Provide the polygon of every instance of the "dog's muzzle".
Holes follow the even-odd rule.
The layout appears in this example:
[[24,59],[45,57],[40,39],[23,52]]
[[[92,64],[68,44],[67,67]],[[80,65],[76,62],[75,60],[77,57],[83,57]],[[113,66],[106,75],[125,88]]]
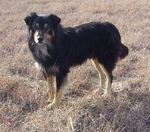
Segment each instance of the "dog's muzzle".
[[37,39],[39,44],[42,44],[44,39],[42,36],[39,36]]
[[35,37],[34,39],[36,43],[36,44],[41,45],[45,44],[44,43],[44,37],[42,36],[37,36],[39,37]]

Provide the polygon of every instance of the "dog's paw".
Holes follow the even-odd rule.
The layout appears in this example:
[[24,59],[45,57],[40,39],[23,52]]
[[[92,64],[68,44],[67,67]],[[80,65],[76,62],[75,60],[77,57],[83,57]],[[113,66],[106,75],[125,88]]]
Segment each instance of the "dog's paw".
[[99,88],[93,91],[95,92],[92,93],[102,95],[104,93],[103,89],[99,89]]
[[110,91],[107,90],[104,90],[104,92],[102,96],[102,97],[107,98],[111,98],[112,96],[112,91],[108,90]]
[[44,110],[49,111],[51,110],[56,106],[54,102],[49,104],[44,108]]
[[47,105],[51,104],[53,102],[49,99],[46,101]]

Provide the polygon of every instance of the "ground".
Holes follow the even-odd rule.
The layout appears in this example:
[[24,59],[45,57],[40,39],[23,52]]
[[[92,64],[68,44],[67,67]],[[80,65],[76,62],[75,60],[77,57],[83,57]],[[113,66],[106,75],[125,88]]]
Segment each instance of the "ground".
[[[131,1],[124,0],[120,1],[116,0],[111,1],[109,0],[84,0],[58,0],[54,1],[50,0],[45,0],[41,1],[37,0],[14,0],[8,0],[10,1],[0,0],[0,14],[1,18],[0,23],[0,83],[0,130],[7,132],[42,132],[46,131],[53,132],[131,132],[150,132],[150,48],[150,4],[149,0],[129,0]],[[24,18],[32,11],[35,11],[40,14],[57,14],[61,19],[61,24],[66,27],[69,26],[75,26],[84,23],[94,21],[109,21],[116,25],[120,32],[122,39],[122,43],[129,47],[129,54],[125,59],[118,62],[113,72],[114,78],[112,86],[113,95],[109,97],[104,97],[99,93],[92,92],[98,88],[99,88],[99,79],[98,74],[91,62],[89,60],[81,66],[72,68],[69,77],[70,83],[59,108],[45,109],[46,105],[46,100],[48,99],[46,83],[41,73],[37,71],[34,65],[34,61],[28,47],[26,39],[27,32],[27,28],[24,22]]]

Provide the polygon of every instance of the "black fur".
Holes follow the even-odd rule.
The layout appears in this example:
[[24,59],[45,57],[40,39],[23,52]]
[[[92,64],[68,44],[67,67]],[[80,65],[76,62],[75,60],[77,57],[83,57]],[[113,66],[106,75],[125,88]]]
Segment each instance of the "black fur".
[[[52,14],[50,15],[38,15],[35,13],[31,13],[31,15],[26,17],[25,21],[28,26],[28,41],[29,47],[32,53],[34,58],[42,68],[41,69],[43,73],[46,78],[50,76],[50,75],[54,75],[56,76],[57,86],[57,91],[60,91],[59,90],[64,78],[66,77],[69,72],[69,68],[72,66],[80,65],[88,59],[97,59],[100,64],[102,64],[109,73],[112,74],[112,70],[113,70],[118,59],[124,58],[128,53],[128,48],[121,43],[121,38],[119,33],[116,27],[112,24],[108,22],[100,23],[102,22],[93,22],[74,27],[70,27],[64,28],[60,23],[60,18]],[[46,45],[46,47],[48,55],[43,54],[40,50],[37,53],[37,45],[35,42],[33,37],[34,33],[33,24],[37,22],[41,24],[47,23],[50,25],[51,29],[54,33],[54,35],[52,39],[49,43],[51,45]],[[54,66],[58,68],[55,70],[57,68],[53,68]]]

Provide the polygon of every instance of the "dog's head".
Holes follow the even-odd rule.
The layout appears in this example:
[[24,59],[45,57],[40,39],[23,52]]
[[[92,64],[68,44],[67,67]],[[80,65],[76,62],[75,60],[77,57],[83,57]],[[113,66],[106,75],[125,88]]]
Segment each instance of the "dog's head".
[[24,19],[29,29],[29,33],[32,38],[35,42],[35,43],[39,45],[48,44],[50,43],[55,35],[56,30],[57,31],[59,24],[61,20],[60,18],[55,15],[51,14],[52,15],[38,15],[34,12],[35,13],[32,13]]

